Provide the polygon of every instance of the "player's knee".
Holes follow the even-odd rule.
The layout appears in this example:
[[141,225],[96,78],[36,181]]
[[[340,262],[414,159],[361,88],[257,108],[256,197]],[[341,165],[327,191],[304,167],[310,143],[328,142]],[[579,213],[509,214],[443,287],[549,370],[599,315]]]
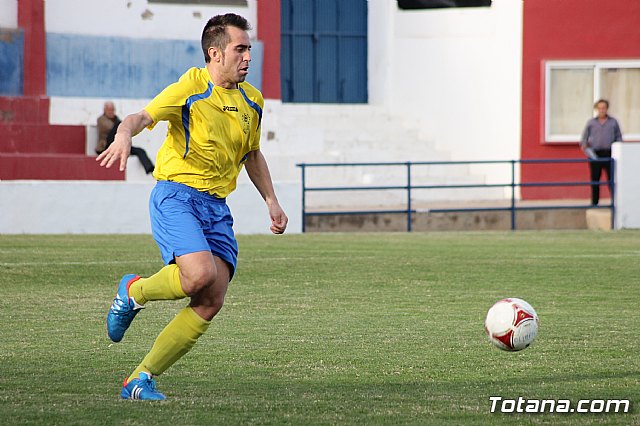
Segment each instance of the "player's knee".
[[187,271],[181,271],[181,283],[183,289],[187,295],[192,296],[199,293],[206,288],[212,286],[215,282],[217,278],[217,271],[215,265],[202,265],[201,267]]
[[223,292],[219,294],[200,294],[193,297],[191,305],[197,307],[199,313],[205,320],[209,321],[213,319],[223,307],[225,296]]
[[213,299],[211,304],[205,309],[205,314],[206,320],[210,320],[218,314],[222,308],[224,304],[224,296],[222,296]]

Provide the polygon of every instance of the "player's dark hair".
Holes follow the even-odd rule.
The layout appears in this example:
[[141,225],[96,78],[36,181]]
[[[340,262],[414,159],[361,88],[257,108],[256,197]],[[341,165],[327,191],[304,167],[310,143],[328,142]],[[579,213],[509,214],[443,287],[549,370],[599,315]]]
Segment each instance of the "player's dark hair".
[[204,54],[205,62],[209,63],[211,59],[208,53],[208,49],[211,47],[215,47],[224,50],[227,45],[230,41],[230,38],[226,30],[226,26],[233,26],[245,31],[249,31],[251,27],[247,20],[243,17],[232,13],[228,13],[223,15],[217,15],[211,18],[204,27],[201,40],[202,48]]
[[607,109],[609,108],[609,104],[608,100],[604,99],[599,99],[594,105],[594,109],[597,108],[598,104],[603,103],[606,105]]

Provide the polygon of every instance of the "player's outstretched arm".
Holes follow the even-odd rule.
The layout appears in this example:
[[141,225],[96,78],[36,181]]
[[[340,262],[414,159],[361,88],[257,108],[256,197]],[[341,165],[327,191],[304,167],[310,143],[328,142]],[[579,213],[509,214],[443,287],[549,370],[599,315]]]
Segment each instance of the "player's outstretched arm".
[[271,221],[270,231],[276,234],[281,234],[285,232],[288,221],[288,218],[279,203],[274,190],[272,181],[266,160],[259,149],[249,152],[245,167],[250,178],[253,183],[258,190],[267,205]]
[[113,143],[95,159],[100,162],[100,166],[109,168],[114,164],[119,161],[119,167],[120,171],[125,171],[127,160],[130,154],[132,142],[132,137],[141,132],[144,128],[153,123],[151,116],[144,110],[127,116],[118,127]]

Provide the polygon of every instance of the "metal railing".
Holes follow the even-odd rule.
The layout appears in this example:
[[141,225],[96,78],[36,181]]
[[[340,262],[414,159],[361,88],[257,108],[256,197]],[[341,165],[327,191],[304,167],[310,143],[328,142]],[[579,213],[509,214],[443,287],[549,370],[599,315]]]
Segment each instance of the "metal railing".
[[[597,208],[611,209],[611,228],[614,229],[615,211],[614,195],[615,185],[614,179],[615,173],[615,161],[611,158],[602,158],[597,160],[583,159],[539,159],[517,160],[461,161],[404,162],[318,163],[299,163],[295,165],[301,168],[302,180],[302,232],[306,230],[306,218],[310,216],[378,214],[405,214],[407,218],[407,232],[412,231],[412,215],[419,212],[412,207],[412,190],[458,189],[463,188],[511,188],[510,206],[450,208],[428,209],[433,213],[499,211],[510,211],[511,230],[516,230],[516,211],[533,210],[582,209]],[[374,210],[317,211],[311,212],[306,209],[306,192],[327,191],[386,191],[389,190],[406,190],[406,209]],[[489,184],[480,183],[472,184],[412,185],[412,168],[419,166],[485,165],[498,165],[500,164],[510,164],[511,178],[509,183]],[[338,167],[402,167],[406,168],[406,184],[402,185],[352,186],[325,186],[307,187],[307,168]],[[554,204],[530,206],[516,206],[516,188],[532,187],[589,186],[593,185],[609,185],[611,200],[610,204],[594,206],[590,204],[580,205],[564,205]],[[604,181],[570,181],[528,182],[524,183],[516,182],[516,164],[553,164],[588,163],[592,161],[607,161],[611,162],[610,175],[610,182]]]

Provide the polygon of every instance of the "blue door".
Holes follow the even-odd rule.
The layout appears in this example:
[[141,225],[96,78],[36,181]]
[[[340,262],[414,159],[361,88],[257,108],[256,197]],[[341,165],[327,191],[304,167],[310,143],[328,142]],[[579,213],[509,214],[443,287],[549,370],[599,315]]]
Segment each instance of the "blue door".
[[350,103],[367,103],[367,0],[282,0],[281,5],[282,22],[281,35],[281,68],[282,98],[283,102]]

